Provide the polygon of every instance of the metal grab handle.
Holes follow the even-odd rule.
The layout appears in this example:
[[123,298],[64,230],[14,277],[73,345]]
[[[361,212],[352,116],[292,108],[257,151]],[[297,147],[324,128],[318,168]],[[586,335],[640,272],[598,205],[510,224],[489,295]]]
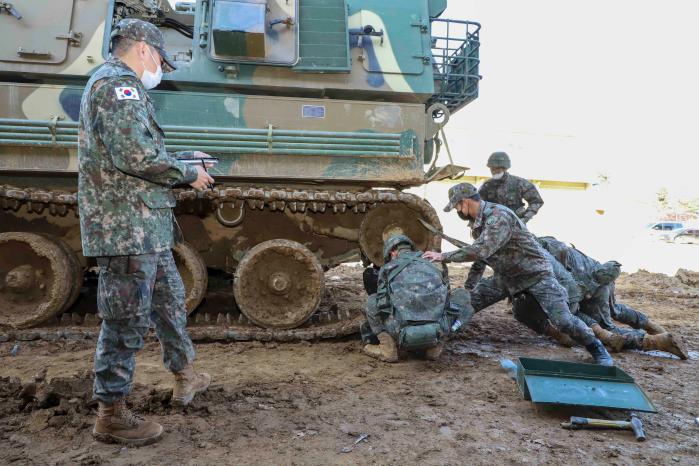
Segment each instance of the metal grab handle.
[[289,27],[293,26],[295,23],[293,18],[291,17],[285,17],[287,18],[282,18],[271,20],[269,24],[270,28],[272,28],[276,25],[281,24],[283,24]]
[[10,15],[14,17],[18,20],[22,20],[22,16],[15,8],[12,3],[6,2],[0,2],[0,12],[5,11]]

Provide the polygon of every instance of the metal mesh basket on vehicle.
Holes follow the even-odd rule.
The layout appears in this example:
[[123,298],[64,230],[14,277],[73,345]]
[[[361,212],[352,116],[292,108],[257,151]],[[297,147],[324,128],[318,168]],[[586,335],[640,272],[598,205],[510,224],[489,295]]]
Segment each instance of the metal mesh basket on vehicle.
[[435,86],[435,93],[429,101],[428,105],[435,103],[441,103],[447,106],[452,113],[476,99],[478,95],[480,77],[479,72],[479,52],[480,44],[479,35],[481,24],[474,22],[436,18],[431,21],[432,37],[432,58]]

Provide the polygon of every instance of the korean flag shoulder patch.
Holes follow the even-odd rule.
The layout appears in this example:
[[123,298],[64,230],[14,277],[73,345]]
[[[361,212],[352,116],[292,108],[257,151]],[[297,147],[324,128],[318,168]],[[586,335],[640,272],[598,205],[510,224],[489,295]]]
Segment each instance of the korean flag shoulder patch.
[[118,100],[140,100],[139,94],[137,89],[133,87],[116,87],[115,89],[116,95]]

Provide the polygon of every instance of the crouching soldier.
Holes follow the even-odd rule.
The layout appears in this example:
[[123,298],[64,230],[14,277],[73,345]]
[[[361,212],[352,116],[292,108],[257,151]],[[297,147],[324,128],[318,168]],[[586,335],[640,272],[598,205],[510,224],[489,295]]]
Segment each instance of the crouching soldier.
[[468,292],[462,288],[450,293],[447,272],[424,259],[421,251],[417,251],[412,240],[400,232],[394,232],[385,239],[383,252],[384,264],[379,271],[377,292],[369,297],[366,308],[367,321],[362,327],[362,339],[368,343],[364,348],[365,354],[386,362],[396,362],[399,358],[399,349],[423,353],[425,358],[431,360],[438,358],[442,351],[444,338],[454,329],[466,324],[473,315]]

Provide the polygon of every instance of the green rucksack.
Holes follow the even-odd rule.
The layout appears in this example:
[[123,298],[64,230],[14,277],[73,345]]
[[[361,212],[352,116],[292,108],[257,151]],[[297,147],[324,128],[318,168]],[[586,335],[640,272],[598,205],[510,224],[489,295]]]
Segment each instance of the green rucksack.
[[387,327],[397,341],[399,346],[406,349],[418,349],[436,345],[448,331],[452,319],[448,316],[449,302],[449,288],[444,276],[432,263],[422,258],[422,253],[418,251],[406,251],[384,265],[379,272],[379,283],[377,293],[377,302],[379,310],[384,316],[387,322]]

